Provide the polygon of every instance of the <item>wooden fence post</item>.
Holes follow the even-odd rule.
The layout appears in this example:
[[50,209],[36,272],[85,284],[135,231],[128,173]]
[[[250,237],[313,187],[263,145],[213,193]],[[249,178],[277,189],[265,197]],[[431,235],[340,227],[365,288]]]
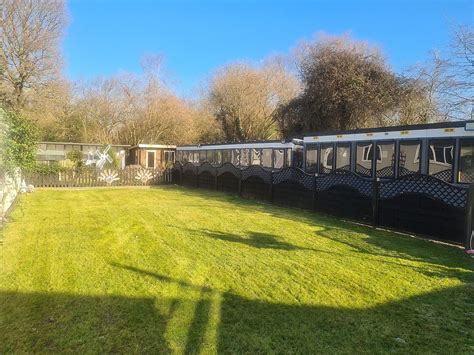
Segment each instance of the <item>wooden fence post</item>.
[[474,221],[473,205],[474,199],[474,185],[469,185],[467,199],[465,209],[465,249],[471,249],[474,247],[472,244]]
[[376,227],[379,223],[379,198],[380,186],[380,182],[379,178],[376,178],[373,182],[372,203],[372,225]]
[[182,164],[180,164],[179,171],[179,185],[181,185],[184,183],[182,182],[183,176],[183,168]]
[[216,165],[215,170],[215,189],[217,192],[218,188],[218,168]]

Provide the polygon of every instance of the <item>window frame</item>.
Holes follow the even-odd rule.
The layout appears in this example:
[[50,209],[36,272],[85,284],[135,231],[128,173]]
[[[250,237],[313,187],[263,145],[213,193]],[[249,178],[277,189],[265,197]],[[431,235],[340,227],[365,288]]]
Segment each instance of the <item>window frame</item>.
[[[156,167],[156,151],[154,150],[146,150],[146,162],[145,164],[147,169],[155,169]],[[149,164],[149,154],[152,153],[153,153],[153,165],[152,168]]]

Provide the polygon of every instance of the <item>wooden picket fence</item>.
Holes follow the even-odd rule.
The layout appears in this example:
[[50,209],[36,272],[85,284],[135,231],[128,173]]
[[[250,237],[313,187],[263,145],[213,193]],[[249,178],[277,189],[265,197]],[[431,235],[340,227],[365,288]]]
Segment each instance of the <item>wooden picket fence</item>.
[[25,180],[28,185],[32,185],[36,187],[89,187],[112,186],[138,186],[157,185],[171,183],[172,179],[171,174],[171,170],[165,169],[125,168],[127,169],[105,169],[101,170],[93,169],[68,170],[55,173],[45,174],[40,173],[28,174],[25,176]]

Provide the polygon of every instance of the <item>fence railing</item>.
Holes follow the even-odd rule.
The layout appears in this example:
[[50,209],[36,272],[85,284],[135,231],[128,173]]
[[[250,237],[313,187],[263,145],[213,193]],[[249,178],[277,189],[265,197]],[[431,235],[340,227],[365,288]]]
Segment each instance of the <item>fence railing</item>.
[[26,175],[25,180],[27,184],[31,184],[37,187],[85,187],[108,186],[138,186],[155,185],[171,183],[171,175],[172,173],[170,169],[156,169],[134,168],[129,168],[125,169],[103,169],[105,170],[90,169],[70,170],[47,174],[35,173]]
[[330,174],[317,176],[306,173],[300,169],[291,167],[280,170],[270,171],[259,166],[252,166],[242,169],[229,163],[216,167],[206,162],[198,166],[191,163],[182,164],[176,163],[172,171],[172,179],[174,183],[195,188],[204,188],[234,193],[244,197],[256,198],[281,205],[299,207],[354,220],[360,222],[430,237],[465,245],[471,236],[473,228],[473,213],[472,209],[474,193],[473,187],[453,185],[432,176],[420,174],[406,175],[395,180],[384,181],[367,179],[353,172],[345,170],[336,170]]

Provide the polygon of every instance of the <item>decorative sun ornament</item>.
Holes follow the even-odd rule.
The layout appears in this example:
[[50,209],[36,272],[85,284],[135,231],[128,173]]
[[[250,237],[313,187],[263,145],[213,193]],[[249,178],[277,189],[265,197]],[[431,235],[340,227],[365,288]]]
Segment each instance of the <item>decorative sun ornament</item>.
[[153,178],[154,176],[151,172],[143,169],[138,171],[136,177],[135,175],[135,179],[140,180],[141,182],[145,184],[149,180]]
[[109,169],[107,169],[100,173],[99,180],[106,182],[109,186],[110,185],[115,181],[120,180],[120,179],[117,172]]

